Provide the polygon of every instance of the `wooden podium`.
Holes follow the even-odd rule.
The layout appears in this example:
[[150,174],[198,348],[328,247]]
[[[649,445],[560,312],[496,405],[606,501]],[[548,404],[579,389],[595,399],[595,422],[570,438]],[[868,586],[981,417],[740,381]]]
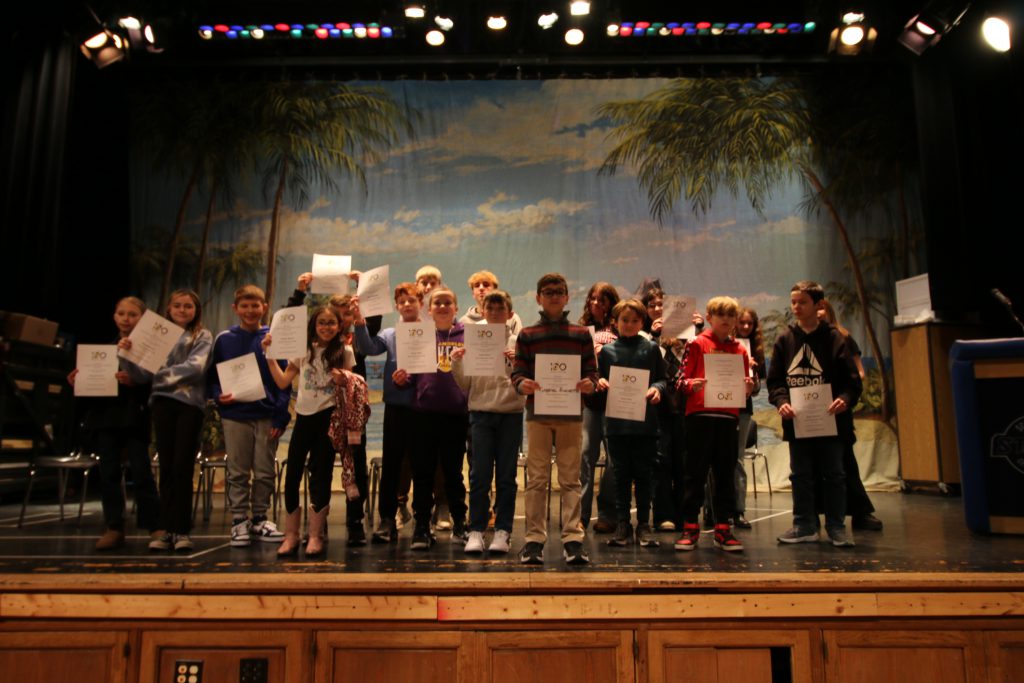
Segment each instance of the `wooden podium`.
[[961,481],[957,444],[952,390],[948,364],[949,350],[956,339],[972,339],[980,336],[978,327],[930,322],[892,329],[891,338],[898,430],[901,481],[903,485],[929,484],[946,493],[950,484],[959,485]]

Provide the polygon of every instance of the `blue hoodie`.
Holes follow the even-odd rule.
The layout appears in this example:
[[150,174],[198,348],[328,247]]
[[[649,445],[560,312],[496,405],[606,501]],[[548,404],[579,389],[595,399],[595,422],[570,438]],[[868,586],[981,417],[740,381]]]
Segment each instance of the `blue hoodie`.
[[[284,430],[291,418],[288,409],[291,392],[290,389],[279,389],[271,375],[261,345],[262,340],[269,330],[269,326],[262,326],[258,331],[252,332],[244,330],[237,324],[218,334],[214,342],[212,358],[207,376],[207,396],[217,402],[218,410],[222,418],[238,421],[252,421],[270,418],[272,427]],[[257,402],[238,402],[227,405],[220,404],[218,400],[222,392],[216,368],[217,363],[246,355],[253,352],[257,360],[266,394],[265,398]],[[283,361],[278,361],[283,370],[288,365]]]

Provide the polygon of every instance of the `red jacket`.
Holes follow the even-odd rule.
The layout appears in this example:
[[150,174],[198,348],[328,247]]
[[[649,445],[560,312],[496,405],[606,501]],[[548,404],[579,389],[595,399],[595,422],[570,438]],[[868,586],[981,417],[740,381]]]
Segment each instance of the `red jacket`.
[[721,343],[709,327],[687,344],[682,365],[676,379],[677,389],[686,396],[686,415],[703,412],[715,412],[738,416],[740,408],[705,408],[704,403],[705,390],[692,391],[692,379],[705,378],[704,354],[725,353],[742,355],[745,375],[749,375],[750,365],[749,357],[744,347],[732,337]]

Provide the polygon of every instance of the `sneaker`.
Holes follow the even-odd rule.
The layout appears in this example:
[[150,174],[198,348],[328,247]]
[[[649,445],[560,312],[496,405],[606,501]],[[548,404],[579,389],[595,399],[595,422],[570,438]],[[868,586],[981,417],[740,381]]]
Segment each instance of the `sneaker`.
[[660,542],[652,536],[652,531],[649,525],[645,524],[639,524],[636,530],[636,541],[639,546],[644,547],[660,547]]
[[588,555],[584,549],[583,544],[578,541],[569,541],[563,545],[563,556],[567,564],[572,565],[581,565],[588,564],[590,560]]
[[469,536],[469,532],[463,520],[457,520],[453,522],[451,537],[452,542],[464,544],[466,543]]
[[398,508],[395,521],[397,529],[401,529],[413,519],[413,517],[407,505],[403,505]]
[[674,522],[670,520],[665,520],[657,524],[657,529],[660,531],[666,531],[670,532],[676,530],[676,526]]
[[360,547],[366,545],[366,536],[364,527],[361,521],[359,523],[351,525],[347,527],[348,534],[347,543],[348,547]]
[[543,555],[544,547],[542,543],[530,541],[526,543],[520,552],[519,559],[522,564],[543,564]]
[[104,533],[97,541],[95,545],[95,549],[100,551],[107,550],[111,550],[123,546],[125,542],[125,537],[123,531],[119,529],[108,528]]
[[483,552],[484,548],[484,542],[483,533],[478,531],[471,531],[468,535],[468,539],[465,543],[464,551],[468,554],[478,554]]
[[676,551],[690,551],[695,550],[698,544],[700,535],[700,527],[695,523],[688,524],[684,523],[682,533],[679,539],[675,540],[674,547]]
[[839,529],[828,533],[831,542],[834,547],[854,547],[855,543],[846,533],[845,529]]
[[740,513],[735,518],[734,524],[736,528],[747,529],[751,529],[752,527],[751,523],[747,520],[744,514]]
[[445,531],[452,529],[452,522],[449,514],[446,509],[442,512],[439,508],[435,508],[431,523],[436,530]]
[[394,520],[388,521],[381,520],[377,528],[372,535],[372,543],[377,544],[386,544],[398,539],[397,523]]
[[414,550],[428,550],[433,544],[435,540],[428,525],[417,524],[414,530],[411,547]]
[[154,532],[154,535],[148,546],[150,550],[157,551],[164,551],[169,550],[173,547],[174,541],[173,535],[168,532]]
[[781,535],[777,537],[778,542],[790,544],[815,542],[819,540],[819,534],[815,531],[806,532],[794,527],[792,527]]
[[873,514],[869,513],[864,515],[854,516],[852,519],[852,527],[856,530],[881,531],[883,528],[883,522]]
[[615,532],[611,538],[606,541],[609,546],[616,546],[623,547],[629,545],[632,541],[633,530],[631,525],[627,522],[619,522],[616,526]]
[[728,524],[724,524],[715,526],[714,533],[714,546],[725,551],[743,551],[743,543],[734,537]]
[[194,549],[194,543],[188,534],[174,534],[173,539],[173,546],[175,551],[190,551]]
[[230,545],[233,547],[243,547],[251,545],[252,540],[251,538],[252,522],[247,518],[234,521],[231,528]]
[[493,553],[500,553],[504,554],[510,552],[510,532],[498,528],[495,532],[488,550]]
[[593,530],[597,533],[609,533],[615,531],[617,525],[607,520],[600,517],[593,525]]
[[[262,542],[279,543],[283,542],[284,538],[284,533],[277,529],[276,524],[268,519],[255,518],[250,528],[249,535]],[[234,540],[231,544],[234,545]]]

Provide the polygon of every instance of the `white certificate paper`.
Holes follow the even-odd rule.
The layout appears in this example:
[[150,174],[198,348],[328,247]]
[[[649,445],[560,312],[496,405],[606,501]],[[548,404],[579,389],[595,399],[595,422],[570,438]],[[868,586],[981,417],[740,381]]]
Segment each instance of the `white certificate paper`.
[[740,408],[746,405],[746,396],[745,375],[742,355],[730,353],[719,353],[703,355],[706,382],[704,390],[704,406],[710,408]]
[[350,255],[327,255],[314,253],[312,263],[313,279],[311,283],[311,292],[319,294],[343,294],[348,292],[348,275],[351,271],[351,263],[352,259]]
[[118,395],[118,383],[115,375],[118,371],[118,347],[114,345],[88,345],[83,344],[77,346],[76,359],[76,367],[79,371],[75,377],[74,390],[74,397],[109,397]]
[[364,317],[368,317],[387,314],[393,310],[394,306],[393,294],[391,290],[388,264],[363,272],[359,279],[357,290],[360,311]]
[[661,337],[667,338],[680,338],[691,339],[696,336],[696,329],[692,320],[692,316],[696,309],[697,301],[695,297],[686,296],[666,295],[663,301],[663,317]]
[[271,344],[266,352],[266,358],[271,359],[282,359],[286,360],[303,357],[307,352],[307,310],[305,306],[296,306],[278,310],[274,315],[270,326]]
[[790,403],[795,413],[794,422],[795,438],[825,437],[838,435],[835,416],[826,412],[833,399],[830,384],[818,384],[796,388],[790,388]]
[[143,315],[129,336],[132,346],[130,350],[119,350],[118,355],[152,373],[156,373],[166,360],[170,352],[185,330],[148,309]]
[[478,324],[465,326],[464,340],[465,354],[463,361],[464,376],[503,376],[505,372],[506,325],[502,324]]
[[216,367],[221,387],[222,394],[232,394],[235,400],[241,402],[254,402],[264,399],[266,395],[264,386],[255,353],[249,354],[218,363]]
[[436,339],[436,327],[432,321],[409,323],[400,321],[396,325],[396,361],[398,369],[402,369],[411,374],[436,372],[438,363]]
[[576,387],[581,378],[581,359],[579,355],[537,354],[535,358],[535,381],[541,386],[534,395],[534,412],[538,415],[581,415],[580,393]]
[[646,369],[631,368],[618,366],[612,366],[609,371],[609,386],[605,413],[607,417],[638,421],[644,421],[646,417],[647,400],[646,394],[649,387],[650,371]]

